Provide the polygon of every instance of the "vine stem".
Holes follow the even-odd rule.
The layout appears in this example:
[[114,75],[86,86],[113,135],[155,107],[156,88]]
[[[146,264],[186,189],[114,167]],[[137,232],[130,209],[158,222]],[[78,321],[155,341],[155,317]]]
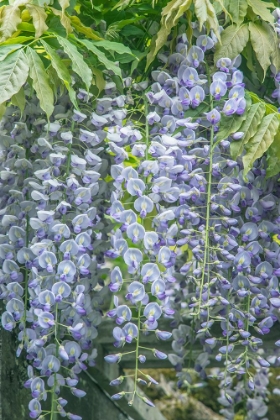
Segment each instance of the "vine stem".
[[137,342],[136,343],[135,361],[135,365],[134,384],[134,388],[132,402],[133,403],[136,392],[137,386],[138,372],[138,368],[139,358],[138,360],[139,354],[139,347],[140,335],[141,317],[141,303],[139,303],[137,320],[138,334]]
[[[200,313],[201,307],[201,303],[203,287],[205,279],[205,271],[207,264],[208,266],[207,258],[209,255],[209,243],[210,221],[210,214],[211,198],[212,176],[213,165],[214,133],[214,128],[212,124],[210,134],[210,141],[209,164],[209,169],[208,180],[207,191],[206,214],[205,237],[204,255],[203,262],[203,268],[201,281],[200,288],[199,299],[198,316]],[[205,63],[207,72],[209,86],[211,81],[210,78],[209,69],[207,63]],[[210,102],[209,100],[210,110],[214,109],[213,108],[213,99],[210,93]],[[208,296],[209,294],[209,288],[208,290]]]

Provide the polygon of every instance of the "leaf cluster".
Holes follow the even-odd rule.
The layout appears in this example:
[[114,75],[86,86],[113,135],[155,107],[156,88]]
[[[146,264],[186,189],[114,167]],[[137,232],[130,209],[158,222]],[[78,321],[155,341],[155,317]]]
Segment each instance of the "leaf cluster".
[[35,90],[43,111],[50,117],[54,108],[54,100],[58,88],[66,88],[73,104],[77,109],[76,94],[73,88],[72,73],[76,74],[82,87],[96,94],[105,87],[105,81],[102,73],[105,69],[117,77],[121,77],[121,69],[114,61],[114,53],[129,55],[135,58],[130,49],[118,43],[105,40],[92,29],[83,24],[75,14],[74,5],[67,0],[58,0],[55,8],[51,1],[27,0],[16,0],[2,6],[0,10],[0,78],[1,96],[0,101],[1,111],[4,112],[4,104],[11,99],[23,109],[25,99],[22,87],[28,81]]

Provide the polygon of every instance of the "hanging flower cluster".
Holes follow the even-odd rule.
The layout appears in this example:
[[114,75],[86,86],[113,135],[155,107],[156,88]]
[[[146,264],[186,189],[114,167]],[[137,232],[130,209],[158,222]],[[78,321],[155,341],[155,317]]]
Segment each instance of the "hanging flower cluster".
[[6,305],[6,310],[2,315],[2,326],[10,332],[17,326],[19,344],[17,355],[24,349],[29,362],[28,379],[24,386],[30,389],[32,399],[29,404],[30,418],[43,418],[49,412],[42,410],[40,400],[47,400],[47,389],[51,393],[50,414],[52,420],[55,413],[73,420],[82,418],[66,411],[67,401],[59,396],[61,387],[67,386],[76,397],[83,397],[86,393],[78,387],[79,373],[87,368],[86,364],[94,366],[97,353],[93,341],[97,336],[97,329],[102,319],[102,308],[108,287],[103,284],[109,270],[104,268],[104,253],[108,248],[107,233],[111,230],[110,221],[104,217],[107,199],[110,195],[109,186],[105,181],[110,158],[104,151],[104,141],[107,131],[120,124],[126,114],[124,107],[125,97],[118,94],[114,83],[107,83],[105,88],[106,96],[93,104],[92,95],[80,89],[76,97],[80,100],[80,111],[72,111],[68,96],[60,97],[55,109],[53,122],[48,123],[43,119],[36,98],[26,106],[22,119],[14,107],[9,108],[1,122],[0,213],[0,257],[1,261],[0,280],[1,297]]
[[[194,23],[191,45],[184,33],[178,36],[174,53],[163,53],[158,56],[164,65],[151,73],[152,81],[133,84],[130,78],[123,79],[129,95],[120,95],[114,82],[107,82],[104,97],[93,101],[92,94],[78,89],[80,110],[73,111],[67,95],[59,97],[52,122],[45,121],[35,99],[28,103],[21,119],[18,110],[10,106],[0,124],[1,147],[0,152],[0,296],[7,308],[2,315],[2,325],[8,332],[17,328],[19,344],[17,354],[24,350],[29,361],[27,387],[31,391],[30,417],[39,419],[55,413],[73,420],[80,420],[80,416],[67,412],[66,401],[60,394],[60,388],[67,385],[74,396],[81,397],[86,393],[78,387],[79,373],[95,363],[97,352],[94,344],[102,318],[104,302],[109,289],[113,296],[114,307],[106,315],[116,322],[112,331],[116,353],[105,356],[107,363],[117,363],[129,353],[135,355],[134,389],[130,401],[132,405],[137,394],[148,406],[154,404],[137,392],[137,384],[157,383],[139,369],[149,353],[160,359],[168,358],[178,371],[178,386],[190,385],[191,377],[184,367],[186,359],[191,359],[195,342],[201,344],[201,352],[194,362],[195,369],[204,380],[210,356],[225,365],[216,376],[220,380],[222,413],[225,418],[234,419],[234,406],[246,398],[248,420],[256,420],[265,416],[269,365],[280,361],[276,358],[264,358],[261,335],[267,335],[279,317],[280,299],[278,279],[280,275],[280,191],[277,177],[266,180],[266,159],[256,161],[251,171],[245,174],[241,157],[235,160],[230,156],[231,145],[248,135],[242,129],[248,105],[242,73],[239,69],[241,58],[222,58],[213,64],[213,53],[217,39],[213,33],[200,32]],[[157,348],[147,349],[141,345],[141,334],[154,334],[159,339]],[[224,138],[222,127],[239,119],[241,129]],[[172,354],[167,355],[160,350],[160,340],[169,340],[173,335]],[[160,329],[161,318],[169,319],[173,333]],[[47,390],[51,395],[51,410],[42,410],[40,402],[47,400]],[[134,97],[143,107],[141,115],[133,109]],[[112,386],[120,385],[124,379],[123,375],[111,381]],[[122,391],[112,396],[116,401],[126,394]]]
[[[262,418],[267,413],[264,403],[267,393],[262,377],[267,377],[267,368],[271,365],[263,356],[261,336],[269,333],[278,316],[280,304],[278,278],[280,274],[279,240],[280,236],[279,197],[280,192],[276,177],[267,181],[265,157],[257,161],[245,176],[241,157],[234,161],[230,155],[230,144],[243,138],[242,128],[229,137],[219,138],[220,124],[231,124],[234,118],[244,120],[247,105],[242,72],[238,68],[241,62],[241,56],[235,59],[221,58],[211,67],[212,51],[217,41],[215,35],[208,36],[194,25],[194,44],[190,46],[184,34],[177,37],[176,53],[159,55],[165,67],[152,72],[153,83],[147,88],[145,103],[146,126],[143,134],[132,128],[129,137],[124,138],[121,127],[109,144],[115,155],[115,163],[111,168],[115,190],[111,198],[110,217],[120,226],[111,235],[112,248],[105,253],[109,258],[123,257],[126,268],[115,267],[111,274],[110,291],[118,293],[124,283],[128,283],[125,305],[115,297],[115,308],[107,314],[117,321],[113,333],[117,349],[136,340],[135,355],[136,359],[135,382],[144,380],[138,365],[146,360],[141,353],[141,331],[145,333],[153,331],[160,340],[169,339],[169,332],[159,331],[159,317],[173,318],[173,353],[168,357],[178,372],[180,386],[190,382],[190,376],[183,368],[185,359],[191,356],[194,341],[200,341],[202,352],[195,361],[195,368],[203,380],[207,376],[205,370],[209,363],[209,356],[215,354],[217,360],[223,362],[225,367],[217,376],[221,381],[222,392],[220,403],[225,407],[222,413],[228,419],[234,418],[234,406],[248,396],[248,419]],[[119,362],[126,352],[120,352],[104,357],[110,363]],[[136,165],[130,166],[128,150],[139,159]],[[216,335],[212,327],[215,323],[221,326],[222,338]],[[168,356],[156,349],[150,349],[156,357],[163,358]],[[191,319],[190,326],[180,324],[182,317]],[[122,392],[112,397],[118,400],[126,393]],[[132,393],[132,403],[137,392]],[[257,373],[252,374],[252,365]],[[234,387],[236,378],[240,382]]]

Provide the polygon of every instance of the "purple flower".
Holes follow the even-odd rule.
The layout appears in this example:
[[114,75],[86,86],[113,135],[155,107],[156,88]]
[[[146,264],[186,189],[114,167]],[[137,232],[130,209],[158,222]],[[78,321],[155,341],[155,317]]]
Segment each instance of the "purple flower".
[[206,117],[208,121],[212,124],[216,124],[220,121],[221,117],[221,114],[214,108],[213,110],[208,112],[207,114],[206,112]]
[[194,86],[190,91],[190,99],[192,107],[196,108],[197,107],[199,106],[204,99],[205,97],[205,93],[203,89],[199,86]]
[[219,79],[217,79],[212,82],[210,86],[210,92],[212,96],[213,96],[215,100],[219,100],[225,95],[227,91],[227,87],[225,82],[223,80]]
[[237,110],[238,106],[238,102],[234,99],[229,99],[229,100],[225,102],[222,112],[227,116],[234,114]]
[[104,360],[108,363],[112,364],[114,363],[118,363],[121,359],[121,354],[110,354],[112,355],[108,355],[104,357]]

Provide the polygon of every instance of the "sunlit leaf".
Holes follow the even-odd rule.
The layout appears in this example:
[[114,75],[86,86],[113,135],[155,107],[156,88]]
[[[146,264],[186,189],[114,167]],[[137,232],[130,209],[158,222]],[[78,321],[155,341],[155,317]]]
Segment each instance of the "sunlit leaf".
[[0,35],[1,33],[0,42],[4,41],[8,38],[16,31],[18,25],[21,21],[20,10],[18,6],[7,5],[2,11],[0,25]]
[[47,15],[44,9],[44,8],[33,5],[28,5],[26,6],[33,20],[33,24],[35,28],[35,37],[37,38],[41,36],[46,30],[47,32],[48,27],[46,24]]
[[29,67],[27,57],[22,49],[18,49],[18,50],[7,56],[6,59],[0,62],[0,104],[10,99],[13,95],[17,93],[26,81],[28,74]]
[[216,50],[214,57],[215,63],[218,59],[226,57],[231,59],[235,58],[239,54],[240,54],[246,45],[249,39],[249,30],[247,24],[244,24],[240,26],[235,25],[231,25],[224,30],[221,35],[221,44],[219,44]]
[[257,59],[264,71],[264,76],[271,63],[271,59],[270,59],[273,49],[273,44],[271,40],[270,34],[265,27],[260,24],[251,22],[249,24],[250,40],[256,55]]
[[269,9],[275,9],[275,5],[273,3],[269,2],[265,2],[261,0],[248,0],[248,3],[251,7],[254,13],[262,18],[263,20],[268,22],[272,24],[274,23],[274,17]]
[[261,121],[265,114],[265,107],[263,103],[258,103],[252,105],[249,110],[244,121],[239,130],[240,131],[245,133],[242,139],[238,141],[233,141],[230,146],[231,154],[234,159],[241,155],[244,149],[244,146],[255,134]]
[[247,144],[246,149],[246,153],[243,157],[244,170],[244,174],[248,173],[248,172],[252,167],[255,160],[259,158],[268,150],[269,146],[273,143],[274,137],[279,127],[280,122],[275,114],[270,114],[265,116],[261,122],[255,135],[251,138]]

